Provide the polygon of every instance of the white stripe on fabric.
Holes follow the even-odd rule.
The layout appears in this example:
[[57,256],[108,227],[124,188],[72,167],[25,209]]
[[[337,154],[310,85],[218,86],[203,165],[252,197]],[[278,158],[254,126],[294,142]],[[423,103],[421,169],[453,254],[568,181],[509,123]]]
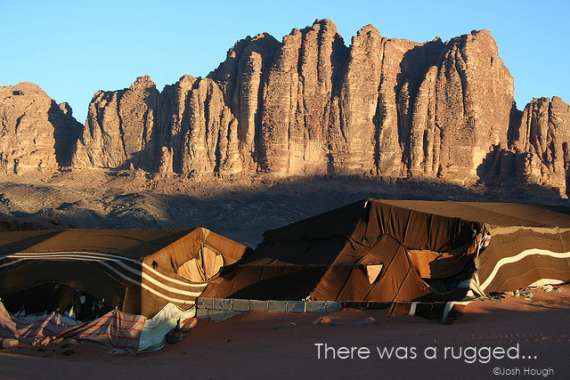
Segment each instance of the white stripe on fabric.
[[548,256],[550,257],[563,259],[566,258],[570,258],[570,252],[553,252],[551,251],[534,248],[532,249],[525,250],[514,256],[507,257],[503,258],[498,261],[490,274],[486,279],[481,286],[481,289],[484,290],[489,286],[495,277],[502,266],[513,263],[517,262],[529,256],[534,255]]
[[196,282],[192,283],[179,280],[167,276],[148,265],[140,261],[130,258],[118,255],[97,252],[81,251],[61,251],[57,252],[20,252],[0,257],[0,260],[6,258],[15,258],[27,255],[39,255],[37,254],[55,256],[63,254],[66,255],[72,254],[73,255],[81,255],[92,256],[107,257],[134,263],[143,267],[152,273],[157,275],[157,276],[177,284],[190,287],[203,287],[207,286],[207,282]]
[[527,286],[530,287],[541,287],[547,285],[559,285],[564,283],[564,281],[563,280],[555,279],[551,279],[543,278],[536,281],[529,285]]
[[[130,282],[140,286],[166,299],[170,298],[160,293],[156,292],[146,285],[139,281],[127,276],[106,262],[111,259],[104,259],[68,256],[61,255],[56,258],[61,260],[94,262],[102,264],[124,279]],[[142,272],[142,279],[145,279],[163,289],[169,292],[181,295],[193,297],[199,296],[203,292],[192,292],[176,289],[163,284],[158,281]],[[43,257],[41,254],[40,256],[19,256],[20,260],[39,260],[48,261],[54,259],[52,258]],[[187,302],[182,300],[172,301],[175,302]]]
[[[52,259],[59,259],[65,257],[89,258],[102,260],[115,262],[120,266],[130,272],[138,276],[145,277],[151,282],[156,284],[162,287],[168,287],[168,285],[164,285],[148,275],[148,274],[142,271],[133,268],[117,259],[112,258],[103,256],[87,254],[55,254],[51,253],[47,254],[42,253],[40,254],[25,253],[21,253],[16,255],[6,257],[11,258],[35,258],[40,257],[47,260]],[[191,286],[197,288],[204,288],[207,284],[207,283],[196,285],[192,282]],[[2,267],[10,265],[10,263],[0,265]],[[184,284],[187,286],[190,284]],[[180,292],[184,292],[181,289]],[[141,262],[136,262],[139,264]]]

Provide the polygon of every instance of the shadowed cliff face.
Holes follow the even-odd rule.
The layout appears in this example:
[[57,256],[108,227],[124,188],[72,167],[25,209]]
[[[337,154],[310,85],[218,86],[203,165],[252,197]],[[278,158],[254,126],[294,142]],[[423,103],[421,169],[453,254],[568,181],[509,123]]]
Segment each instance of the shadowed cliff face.
[[[267,34],[261,34],[238,41],[221,64],[205,78],[186,76],[159,92],[149,77],[140,77],[126,90],[97,92],[90,103],[88,116],[81,136],[56,133],[55,138],[62,141],[58,160],[43,150],[42,165],[51,168],[70,162],[75,170],[93,168],[113,169],[134,167],[162,176],[177,175],[207,178],[214,176],[252,176],[258,173],[268,173],[277,177],[327,175],[359,175],[389,177],[436,178],[461,185],[470,185],[478,181],[495,184],[505,180],[556,188],[565,195],[568,173],[568,142],[570,133],[568,106],[560,98],[532,100],[522,114],[515,108],[512,77],[500,58],[495,41],[488,31],[474,31],[444,43],[438,39],[424,43],[382,37],[375,27],[368,25],[359,30],[347,47],[331,20],[316,20],[311,27],[293,30],[280,41]],[[18,116],[25,111],[14,112],[15,118],[3,122],[14,128]]]

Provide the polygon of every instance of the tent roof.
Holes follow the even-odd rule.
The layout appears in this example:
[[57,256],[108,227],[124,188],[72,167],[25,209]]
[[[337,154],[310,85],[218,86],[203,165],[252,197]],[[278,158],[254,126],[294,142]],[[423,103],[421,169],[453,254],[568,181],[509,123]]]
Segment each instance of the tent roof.
[[570,227],[570,209],[561,207],[542,206],[523,204],[491,202],[473,202],[439,201],[401,200],[373,200],[375,201],[400,207],[443,216],[460,218],[466,220],[489,224],[493,226],[514,226],[537,227]]
[[194,229],[160,230],[156,229],[70,229],[68,230],[57,230],[0,232],[0,255],[18,252],[36,253],[45,252],[78,251],[87,252],[92,251],[119,254],[126,257],[137,258],[143,257],[153,253],[183,237]]

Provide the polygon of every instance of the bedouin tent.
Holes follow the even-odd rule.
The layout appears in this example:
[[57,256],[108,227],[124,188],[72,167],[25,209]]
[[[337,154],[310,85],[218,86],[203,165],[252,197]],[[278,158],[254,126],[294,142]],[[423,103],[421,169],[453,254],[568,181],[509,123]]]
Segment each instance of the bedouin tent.
[[152,317],[170,302],[181,309],[188,309],[194,305],[196,297],[202,293],[210,279],[216,276],[222,267],[235,263],[247,250],[246,246],[221,236],[204,228],[170,230],[137,230],[133,229],[103,230],[74,229],[59,231],[0,232],[0,296],[8,309],[27,308],[26,312],[39,311],[49,308],[63,312],[73,307],[76,315],[88,315],[97,308],[102,310],[117,309],[127,313]]
[[0,232],[0,339],[13,339],[22,343],[42,346],[68,338],[93,341],[111,346],[115,349],[134,351],[159,350],[164,344],[166,334],[196,315],[195,300],[224,267],[232,265],[248,251],[247,247],[203,228],[172,230],[78,230]]
[[508,203],[484,202],[401,201],[389,200],[382,202],[423,212],[475,221],[485,225],[490,239],[488,245],[477,257],[477,269],[475,281],[480,291],[487,293],[502,292],[519,289],[534,285],[563,283],[570,280],[570,208],[542,206]]
[[[460,219],[426,213],[383,203],[382,201],[370,200],[359,202],[265,233],[263,241],[249,257],[245,257],[232,271],[214,281],[203,296],[215,298],[220,297],[289,300],[302,299],[386,304],[419,300],[446,299],[455,289],[455,284],[470,278],[474,270],[472,263],[483,235],[481,224]],[[435,285],[440,289],[434,293]]]
[[202,296],[214,298],[239,298],[269,300],[328,300],[350,303],[405,305],[407,312],[413,313],[419,304],[463,299],[472,290],[481,294],[522,288],[542,280],[554,282],[570,280],[570,255],[568,247],[570,216],[541,207],[502,203],[365,200],[277,229],[265,232],[262,242],[251,255],[235,265],[232,270],[213,281]]

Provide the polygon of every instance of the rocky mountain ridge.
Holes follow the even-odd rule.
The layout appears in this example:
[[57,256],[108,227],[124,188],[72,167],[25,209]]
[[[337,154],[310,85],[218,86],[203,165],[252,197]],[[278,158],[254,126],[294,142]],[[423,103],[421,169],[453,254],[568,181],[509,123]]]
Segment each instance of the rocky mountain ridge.
[[4,173],[10,174],[36,170],[47,172],[69,166],[72,170],[137,168],[156,175],[207,178],[213,176],[251,176],[263,173],[278,177],[324,175],[354,175],[438,180],[468,186],[480,181],[491,187],[535,185],[552,188],[566,196],[569,175],[570,107],[558,97],[534,99],[520,112],[515,105],[513,79],[501,59],[495,41],[488,31],[474,31],[446,42],[437,39],[423,43],[382,37],[375,27],[368,25],[360,29],[347,47],[331,20],[316,20],[311,27],[293,30],[280,41],[265,33],[238,41],[228,52],[226,59],[204,79],[187,75],[160,91],[148,76],[139,77],[128,89],[116,91],[98,91],[92,99],[84,127],[74,120],[67,104],[57,105],[39,88],[30,84],[0,87],[0,163]]

